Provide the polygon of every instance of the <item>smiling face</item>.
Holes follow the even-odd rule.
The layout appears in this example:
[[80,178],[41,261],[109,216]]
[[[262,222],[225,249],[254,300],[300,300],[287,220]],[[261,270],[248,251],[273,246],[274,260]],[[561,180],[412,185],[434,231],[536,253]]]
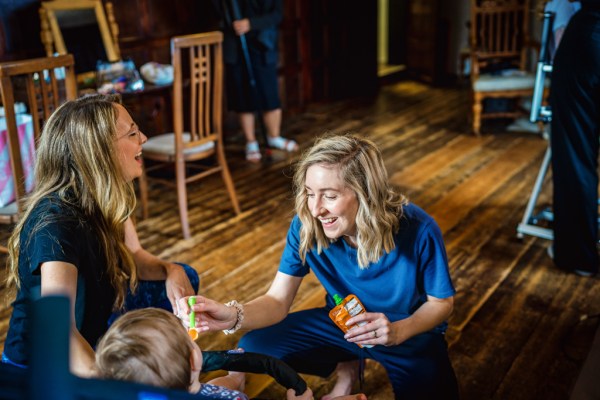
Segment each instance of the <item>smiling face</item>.
[[129,182],[136,178],[141,176],[142,172],[142,144],[147,141],[146,136],[140,131],[138,127],[133,121],[130,115],[122,105],[116,104],[115,106],[118,111],[118,117],[116,127],[117,131],[116,148],[119,162],[124,178]]
[[359,205],[356,194],[350,188],[346,187],[340,176],[338,167],[322,164],[317,164],[309,167],[306,172],[305,187],[307,194],[307,205],[313,217],[319,220],[327,237],[333,240],[344,236],[348,243],[356,247],[356,217]]

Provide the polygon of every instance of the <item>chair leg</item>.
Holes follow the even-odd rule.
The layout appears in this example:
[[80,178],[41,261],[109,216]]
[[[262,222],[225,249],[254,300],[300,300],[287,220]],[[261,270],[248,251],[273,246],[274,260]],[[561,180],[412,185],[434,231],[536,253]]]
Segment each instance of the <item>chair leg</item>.
[[184,239],[188,239],[191,237],[188,218],[187,189],[185,179],[186,179],[185,172],[185,164],[182,160],[176,163],[176,182],[178,201],[181,225]]
[[149,215],[148,206],[148,185],[147,178],[144,165],[142,165],[142,174],[139,179],[138,186],[139,184],[140,200],[142,211],[142,219],[147,219]]
[[475,135],[480,136],[481,124],[481,117],[482,109],[483,109],[481,97],[476,94],[475,92],[474,96],[473,109],[472,108],[473,114],[473,131]]
[[223,180],[225,184],[236,215],[240,215],[241,211],[237,197],[234,184],[230,174],[222,146],[219,146],[219,148],[217,151],[217,155],[218,161],[221,166],[221,172]]

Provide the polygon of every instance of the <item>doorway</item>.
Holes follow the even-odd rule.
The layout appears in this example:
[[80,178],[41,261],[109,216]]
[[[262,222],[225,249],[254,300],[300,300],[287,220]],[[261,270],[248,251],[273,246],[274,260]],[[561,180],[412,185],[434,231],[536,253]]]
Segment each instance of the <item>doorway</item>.
[[378,78],[388,77],[392,75],[399,75],[406,70],[406,26],[407,6],[408,0],[378,0],[377,45],[378,69]]

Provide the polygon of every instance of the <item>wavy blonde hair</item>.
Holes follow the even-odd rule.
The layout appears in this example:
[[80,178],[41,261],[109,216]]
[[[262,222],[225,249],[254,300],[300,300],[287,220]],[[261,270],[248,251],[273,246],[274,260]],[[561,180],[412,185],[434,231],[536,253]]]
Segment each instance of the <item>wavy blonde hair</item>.
[[173,389],[189,390],[191,376],[191,358],[193,350],[189,336],[179,320],[175,315],[164,310],[155,308],[146,308],[127,312],[114,323],[100,341],[96,351],[96,368],[102,378],[140,383]]
[[[54,111],[45,124],[37,150],[35,166],[35,189],[24,201],[24,211],[9,240],[9,272],[6,286],[19,289],[20,285],[18,266],[21,244],[21,235],[25,221],[39,202],[49,195],[56,195],[62,201],[74,207],[87,222],[95,228],[106,257],[106,270],[116,294],[114,308],[121,308],[124,302],[128,280],[131,290],[135,290],[137,283],[136,268],[131,254],[124,242],[124,223],[133,212],[136,202],[132,183],[125,181],[116,152],[118,110],[115,105],[120,103],[120,98],[116,96],[93,95],[66,102]],[[45,219],[37,221],[33,231],[40,229],[51,221]]]
[[359,267],[363,269],[378,261],[384,253],[388,253],[395,248],[394,235],[398,230],[400,218],[403,212],[403,206],[408,203],[404,196],[395,192],[388,182],[388,176],[381,154],[373,142],[353,134],[331,135],[320,138],[303,156],[297,166],[294,176],[295,210],[302,223],[299,252],[302,262],[306,261],[306,253],[315,247],[318,255],[333,241],[327,238],[319,221],[313,217],[307,204],[307,193],[305,185],[306,174],[309,167],[319,164],[336,167],[345,186],[355,193],[359,204],[356,220],[358,250],[357,255]]

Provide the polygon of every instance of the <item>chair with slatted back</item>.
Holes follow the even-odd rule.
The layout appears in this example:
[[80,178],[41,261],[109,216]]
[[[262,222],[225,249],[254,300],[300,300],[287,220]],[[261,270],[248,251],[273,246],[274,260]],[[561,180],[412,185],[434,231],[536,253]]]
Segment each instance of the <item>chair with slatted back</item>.
[[[22,200],[26,193],[25,176],[31,183],[33,177],[32,164],[34,147],[37,142],[44,122],[61,103],[77,97],[77,91],[73,56],[69,54],[61,56],[33,59],[0,63],[0,98],[5,116],[0,117],[1,135],[0,140],[5,146],[0,152],[0,188],[4,196],[4,190],[12,194],[1,199],[4,204],[0,208],[0,223],[11,224],[17,222]],[[24,160],[22,153],[30,159]],[[22,109],[21,102],[26,106]],[[24,168],[24,161],[28,161]]]
[[[147,165],[141,182],[150,179],[176,188],[181,224],[184,238],[190,238],[190,231],[188,217],[188,205],[187,184],[217,173],[221,174],[235,213],[239,215],[240,209],[234,185],[228,167],[224,151],[222,136],[222,108],[223,90],[222,33],[217,31],[197,34],[174,37],[171,41],[171,54],[174,71],[173,94],[173,124],[174,132],[151,137],[143,146],[144,162],[151,161],[153,165]],[[175,169],[175,179],[153,176],[151,172],[164,167]],[[147,207],[147,195],[146,185],[140,184],[142,207]]]
[[515,118],[525,113],[520,108],[491,110],[484,112],[484,99],[511,99],[518,102],[519,99],[532,97],[535,80],[535,75],[529,65],[528,54],[533,53],[530,47],[529,34],[530,0],[471,0],[470,43],[472,106],[472,128],[474,133],[479,135],[481,130],[481,120],[485,118]]

